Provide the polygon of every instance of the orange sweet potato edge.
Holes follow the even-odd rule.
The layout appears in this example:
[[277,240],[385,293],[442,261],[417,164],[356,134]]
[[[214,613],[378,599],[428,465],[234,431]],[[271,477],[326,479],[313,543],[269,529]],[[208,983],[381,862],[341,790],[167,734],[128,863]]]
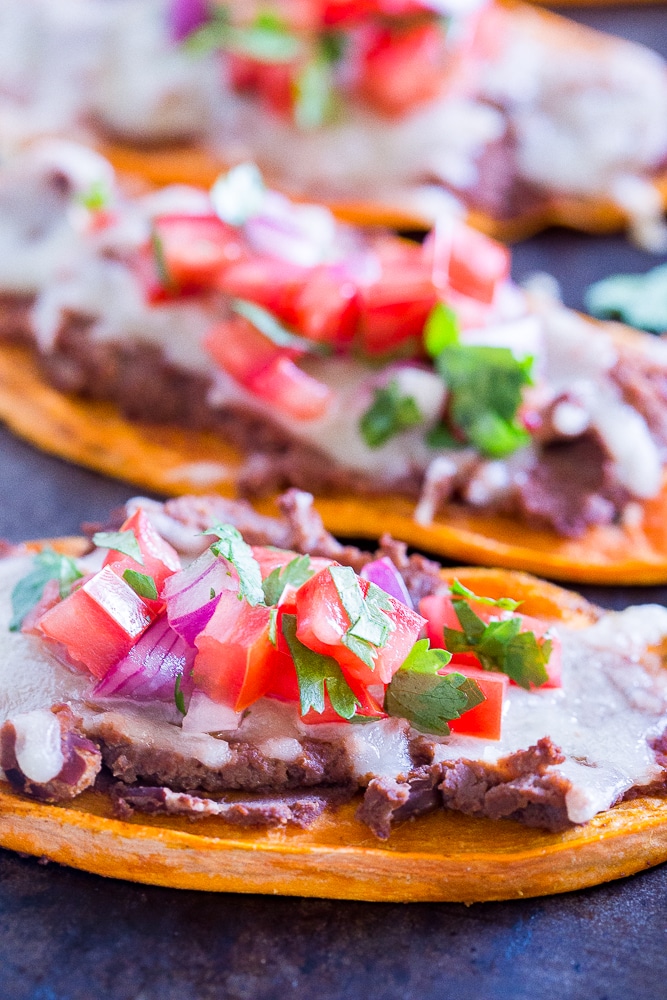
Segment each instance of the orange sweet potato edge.
[[[235,828],[216,818],[193,822],[181,818],[139,817],[121,821],[113,817],[108,800],[101,793],[86,792],[68,805],[46,805],[21,797],[0,781],[0,843],[3,847],[47,858],[100,875],[180,888],[385,901],[437,900],[471,902],[542,895],[570,891],[625,876],[667,860],[667,800],[655,797],[621,803],[585,825],[557,835],[529,829],[510,821],[495,822],[442,811],[396,827],[387,843],[378,842],[355,818],[356,801],[322,816],[309,831],[255,831]],[[456,568],[443,573],[488,596],[515,596],[526,612],[579,628],[595,620],[599,610],[574,593],[526,574],[494,569]],[[60,550],[77,554],[86,549],[82,539],[66,539],[59,542]]]
[[[595,234],[613,232],[623,228],[629,220],[626,213],[610,199],[555,194],[513,216],[495,218],[478,210],[469,213],[468,222],[494,238],[507,242],[519,241],[550,226],[561,226]],[[226,165],[220,158],[203,148],[195,146],[147,150],[115,143],[106,143],[100,148],[118,170],[156,185],[178,182],[209,187]],[[520,18],[537,39],[547,40],[554,50],[563,49],[583,57],[624,43],[612,36],[585,26],[547,10],[539,9],[518,0],[499,0],[509,18]],[[328,204],[338,217],[354,224],[408,230],[428,229],[435,220],[418,211],[395,203],[378,201],[338,200]],[[667,171],[655,174],[652,179],[667,208]],[[608,2],[615,4],[621,0],[594,0],[602,5]],[[584,0],[565,0],[575,6]],[[659,0],[643,0],[651,4]]]
[[[340,536],[377,538],[385,530],[417,547],[454,560],[530,571],[571,582],[619,585],[667,583],[667,476],[660,495],[644,504],[642,518],[635,523],[592,527],[580,540],[562,539],[549,530],[532,527],[504,515],[478,513],[459,504],[446,504],[429,527],[413,521],[413,503],[402,496],[359,497],[353,495],[317,496],[317,506],[328,529]],[[0,344],[0,417],[13,431],[43,450],[146,489],[170,495],[216,493],[233,497],[236,472],[243,460],[242,455],[214,433],[131,423],[109,404],[73,398],[56,391],[43,380],[30,351],[21,346]],[[257,506],[266,513],[275,513],[275,501],[269,498]]]

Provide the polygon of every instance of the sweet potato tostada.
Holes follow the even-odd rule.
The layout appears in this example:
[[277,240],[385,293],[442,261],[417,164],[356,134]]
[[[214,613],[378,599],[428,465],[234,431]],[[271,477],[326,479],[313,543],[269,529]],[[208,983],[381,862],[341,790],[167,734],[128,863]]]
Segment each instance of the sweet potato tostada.
[[76,20],[59,17],[59,5],[31,0],[0,10],[2,36],[11,39],[11,57],[0,62],[0,143],[8,149],[35,135],[74,135],[105,144],[114,159],[162,183],[175,180],[209,183],[222,165],[252,157],[286,193],[335,205],[356,221],[429,226],[454,196],[471,212],[471,218],[499,238],[518,238],[552,222],[603,232],[629,221],[645,244],[659,247],[664,235],[657,223],[663,204],[658,189],[667,161],[667,72],[659,57],[640,46],[601,34],[525,4],[449,3],[444,0],[349,2],[192,3],[177,0],[91,1]]
[[[218,180],[211,191],[177,185],[133,199],[116,192],[110,164],[81,146],[44,144],[6,168],[0,180],[2,263],[0,270],[0,331],[6,340],[23,339],[29,348],[2,347],[2,415],[13,428],[46,449],[163,492],[209,491],[270,497],[289,484],[315,490],[328,524],[341,534],[377,536],[381,523],[409,541],[454,558],[522,567],[580,581],[653,582],[666,579],[663,469],[667,452],[666,349],[660,340],[616,325],[593,323],[553,302],[532,297],[510,282],[508,250],[448,216],[421,245],[341,225],[321,206],[295,204],[264,188],[254,167],[238,168]],[[42,224],[35,238],[34,214]]]
[[[175,887],[377,900],[445,900],[470,902],[568,891],[624,876],[667,859],[664,728],[667,718],[667,687],[660,655],[667,629],[664,609],[652,606],[605,614],[573,593],[521,573],[465,568],[442,571],[387,538],[376,556],[341,546],[324,533],[303,495],[283,498],[284,519],[272,520],[214,497],[129,502],[125,524],[94,539],[107,550],[72,562],[86,547],[72,539],[32,561],[21,547],[0,561],[2,629],[9,623],[12,584],[14,628],[23,619],[24,633],[7,633],[0,683],[1,759],[8,779],[0,789],[0,844],[104,875]],[[322,602],[343,600],[349,618],[350,589],[327,593],[326,574],[350,573],[372,614],[387,617],[390,635],[365,641],[373,656],[374,674],[353,665],[364,650],[327,641],[328,676],[339,670],[338,688],[323,685],[321,706],[304,679],[303,646],[290,636],[300,689],[291,694],[275,662],[268,673],[253,652],[240,687],[229,672],[240,668],[228,642],[257,642],[243,630],[232,639],[221,624],[227,614],[271,617],[271,608],[249,603],[253,584],[248,555],[263,579],[263,602],[278,602],[277,635],[291,636],[285,623],[293,616],[299,638],[313,646]],[[448,667],[441,648],[470,630],[470,615],[498,630],[518,621],[527,645],[511,665],[494,653],[458,653]],[[438,708],[449,724],[430,705],[427,723],[411,688],[394,687],[415,675],[432,685],[453,677],[482,686],[486,702]],[[152,619],[139,637],[113,631],[104,613],[128,630],[118,587],[132,583],[131,599]],[[145,515],[192,558],[208,541],[199,532],[208,519],[227,518],[213,533],[219,540],[179,574],[174,549],[158,536]],[[424,623],[411,607],[419,607],[433,646],[421,639],[397,672],[394,649]],[[216,568],[231,580],[211,613],[204,614]],[[351,683],[364,725],[349,725],[344,689]],[[165,612],[144,592],[147,573],[159,585]],[[255,544],[244,553],[229,524],[237,523]],[[80,613],[91,599],[96,603],[94,635]],[[294,697],[308,715],[294,724]],[[194,602],[188,597],[201,579],[207,584]],[[265,547],[271,541],[294,546],[295,552]],[[172,638],[149,639],[158,626]],[[429,656],[438,674],[425,669]]]

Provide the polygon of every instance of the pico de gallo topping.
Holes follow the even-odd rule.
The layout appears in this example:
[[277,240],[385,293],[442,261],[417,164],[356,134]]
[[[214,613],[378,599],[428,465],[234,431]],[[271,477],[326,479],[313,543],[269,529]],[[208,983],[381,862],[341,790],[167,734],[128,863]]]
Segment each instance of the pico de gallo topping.
[[[310,371],[312,364],[328,354],[366,365],[370,372],[388,364],[387,379],[380,375],[358,422],[358,437],[371,449],[380,448],[397,435],[422,427],[427,448],[472,446],[486,457],[503,458],[531,441],[522,410],[524,390],[534,384],[534,339],[498,305],[505,296],[522,298],[509,281],[509,250],[453,218],[443,222],[423,245],[390,235],[375,236],[337,223],[325,208],[295,204],[265,188],[256,167],[245,163],[219,178],[210,193],[210,214],[157,216],[143,256],[148,300],[154,305],[197,294],[224,295],[224,317],[210,327],[202,343],[214,366],[271,411],[301,425],[331,416],[338,404],[337,391]],[[416,393],[403,385],[405,372],[428,372],[441,387],[429,410]]]
[[13,590],[13,626],[41,639],[69,668],[92,674],[97,681],[91,697],[171,702],[185,716],[194,691],[223,707],[233,721],[262,697],[294,704],[304,723],[361,723],[395,715],[422,732],[446,736],[450,731],[492,739],[500,738],[503,700],[510,681],[527,688],[558,685],[560,674],[560,647],[543,622],[516,614],[516,601],[480,597],[457,582],[422,600],[416,612],[398,570],[387,557],[367,563],[362,575],[331,559],[247,544],[234,526],[220,523],[204,533],[216,538],[204,553],[183,568],[177,553],[157,532],[141,507],[115,532],[99,532],[93,539],[106,553],[100,570],[84,573],[72,560],[47,549],[36,556],[33,570]]
[[386,116],[399,116],[438,96],[446,87],[454,58],[469,40],[469,33],[450,32],[450,6],[436,0],[408,0],[396,3],[385,0],[335,0],[297,5],[277,1],[246,5],[240,10],[232,4],[203,3],[198,0],[174,0],[171,15],[172,36],[192,53],[219,51],[224,75],[234,91],[254,97],[269,111],[292,120],[299,128],[315,128],[341,116],[345,100],[359,100]]

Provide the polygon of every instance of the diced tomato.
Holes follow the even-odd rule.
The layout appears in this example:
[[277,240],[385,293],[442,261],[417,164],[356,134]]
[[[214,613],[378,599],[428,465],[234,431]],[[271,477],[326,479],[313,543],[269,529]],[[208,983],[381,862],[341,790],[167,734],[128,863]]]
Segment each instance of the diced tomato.
[[493,301],[497,286],[509,278],[511,253],[508,248],[480,232],[461,222],[447,222],[446,231],[433,231],[423,244],[423,255],[437,281],[439,277],[452,291],[488,305]]
[[103,677],[109,668],[125,655],[157,616],[158,611],[150,606],[159,602],[145,602],[114,571],[111,566],[106,566],[81,587],[48,610],[35,625],[36,633],[64,647],[72,661],[83,665],[97,677]]
[[[461,626],[455,612],[453,601],[448,594],[428,595],[422,599],[419,606],[420,613],[427,619],[426,630],[432,648],[446,648],[444,637],[444,627],[461,631]],[[561,687],[561,677],[562,649],[559,637],[549,632],[550,624],[534,617],[522,614],[519,610],[516,615],[522,619],[521,632],[533,632],[538,640],[547,637],[552,641],[552,651],[546,666],[548,679],[541,688]],[[497,608],[474,601],[469,601],[471,608],[486,623],[504,613]],[[479,660],[471,653],[455,654],[451,662],[452,669],[462,666],[479,666]]]
[[504,674],[471,668],[452,663],[438,673],[444,674],[458,672],[476,681],[485,697],[485,701],[463,714],[460,718],[449,722],[450,729],[455,733],[497,740],[501,735],[503,701],[508,687],[509,678]]
[[[260,567],[262,579],[266,579],[274,569],[283,567],[297,558],[301,558],[302,554],[295,551],[261,546],[252,546],[253,555]],[[309,556],[309,565],[313,574],[335,563],[335,560],[322,557]]]
[[295,298],[293,308],[294,312],[292,325],[297,332],[314,341],[341,347],[352,342],[357,328],[359,313],[359,300],[356,286],[348,276],[341,275],[331,268],[323,266],[312,269],[307,281]]
[[324,416],[332,403],[334,397],[331,389],[303,371],[288,357],[283,353],[254,375],[246,384],[250,390],[264,401],[273,405],[279,410],[299,421],[315,420]]
[[180,291],[194,291],[211,287],[217,277],[226,267],[242,258],[247,252],[238,231],[215,216],[164,215],[154,220],[154,230],[159,239],[167,274]]
[[257,96],[267,108],[282,117],[291,115],[294,103],[294,80],[298,71],[296,65],[290,62],[262,62],[244,54],[229,52],[226,58],[226,64],[229,81],[234,90],[240,93],[249,93]]
[[362,61],[359,88],[361,95],[379,111],[390,116],[399,116],[408,112],[418,105],[436,97],[442,91],[447,75],[447,70],[443,31],[437,23],[429,23],[398,31],[381,27],[368,31],[368,42]]
[[360,339],[362,347],[370,354],[380,354],[394,349],[410,339],[420,340],[426,320],[437,300],[437,293],[432,280],[432,272],[422,254],[420,247],[407,241],[389,238],[378,243],[375,249],[381,272],[377,280],[361,286],[359,295],[360,303]]
[[194,642],[198,650],[193,669],[194,682],[212,699],[241,711],[261,697],[269,690],[274,672],[275,647],[270,642],[268,632],[271,609],[261,606],[252,606],[241,600],[231,591],[222,594],[213,616]]
[[[323,569],[296,591],[297,623],[297,637],[307,647],[335,658],[349,681],[358,681],[364,686],[388,682],[404,661],[417,639],[425,620],[401,602],[387,595],[392,610],[385,614],[394,627],[389,636],[385,645],[373,652],[374,668],[369,667],[343,644],[342,639],[350,624],[329,569]],[[369,586],[368,581],[359,579],[362,595],[366,596]]]
[[418,0],[325,0],[323,8],[322,20],[325,25],[331,27],[335,26],[342,27],[361,22],[373,15],[380,15],[386,17],[409,17],[426,12],[431,13],[432,9],[429,5]]
[[242,316],[234,315],[228,319],[217,324],[209,330],[204,339],[204,346],[215,362],[237,381],[248,388],[256,374],[269,365],[284,352],[284,348],[279,348],[259,331]]
[[255,257],[248,260],[242,260],[226,269],[219,277],[218,286],[224,293],[239,298],[248,300],[262,306],[289,326],[294,326],[297,318],[296,300],[304,289],[309,276],[309,269],[289,262],[268,257]]
[[324,415],[332,402],[333,394],[329,388],[300,369],[291,358],[296,354],[292,349],[277,347],[266,337],[241,316],[234,316],[212,328],[205,337],[204,345],[215,361],[237,381],[257,397],[297,420],[314,420]]
[[[283,615],[288,614],[297,614],[294,591],[286,602],[278,608],[276,623],[276,634],[277,646],[272,663],[272,681],[265,695],[286,702],[300,702],[300,694],[297,673],[282,628]],[[363,716],[380,718],[385,716],[382,706],[377,700],[357,678],[347,677],[348,682],[359,703],[357,712]],[[341,718],[332,707],[325,690],[325,709],[323,713],[318,713],[311,709],[303,718],[306,723],[340,722]]]
[[121,531],[133,531],[143,558],[143,565],[131,557],[110,548],[102,564],[112,566],[117,575],[122,577],[127,568],[154,578],[159,595],[166,579],[181,568],[180,558],[175,549],[158,534],[144,510],[139,507],[121,526]]

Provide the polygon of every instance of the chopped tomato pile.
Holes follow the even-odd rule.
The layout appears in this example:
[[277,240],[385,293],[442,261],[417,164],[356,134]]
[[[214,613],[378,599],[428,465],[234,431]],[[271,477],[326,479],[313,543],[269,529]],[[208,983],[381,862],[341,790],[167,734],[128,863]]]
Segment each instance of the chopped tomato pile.
[[117,532],[99,532],[93,540],[107,551],[101,570],[83,577],[72,561],[51,552],[38,555],[34,571],[14,591],[14,625],[41,638],[64,663],[99,679],[94,696],[173,701],[185,716],[193,691],[226,709],[229,718],[240,720],[240,713],[263,697],[294,703],[305,723],[367,721],[392,715],[407,719],[418,730],[438,735],[454,732],[494,739],[500,736],[503,701],[510,681],[528,688],[560,684],[560,647],[542,621],[514,614],[515,602],[482,598],[456,583],[448,591],[423,598],[416,613],[399,572],[387,558],[368,563],[362,576],[334,561],[271,548],[249,547],[235,528],[221,524],[205,532],[215,538],[209,549],[184,569],[175,550],[159,536],[143,510],[138,509]]
[[424,333],[434,309],[446,303],[456,315],[457,327],[463,330],[493,325],[499,289],[509,281],[509,250],[456,220],[442,222],[422,246],[392,235],[372,235],[338,224],[325,208],[295,204],[263,188],[261,179],[247,164],[220,178],[210,194],[211,213],[196,215],[160,215],[152,221],[152,233],[136,264],[149,302],[157,308],[178,298],[200,296],[215,304],[221,318],[210,329],[203,343],[214,364],[270,410],[295,421],[314,421],[332,410],[335,395],[321,380],[306,371],[308,356],[350,354],[373,365],[380,359],[413,357],[419,365],[425,361]]
[[468,31],[450,32],[448,21],[429,0],[334,0],[302,4],[272,1],[254,13],[247,5],[236,11],[232,5],[222,13],[214,6],[188,26],[189,30],[176,29],[177,38],[196,49],[202,46],[219,50],[225,82],[237,93],[251,96],[270,112],[292,120],[301,127],[317,127],[332,119],[340,96],[369,104],[378,113],[392,117],[404,115],[446,90],[461,55],[480,46],[470,23],[478,18],[468,17]]

